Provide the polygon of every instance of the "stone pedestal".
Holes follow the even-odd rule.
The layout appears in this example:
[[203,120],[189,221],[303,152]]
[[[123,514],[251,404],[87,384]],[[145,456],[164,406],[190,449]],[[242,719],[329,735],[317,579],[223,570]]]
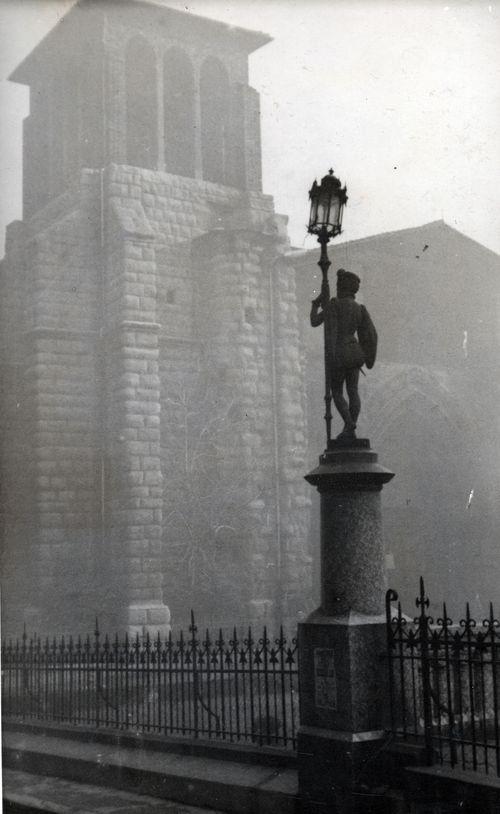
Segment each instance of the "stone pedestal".
[[386,693],[385,666],[382,660],[385,639],[384,608],[385,577],[380,502],[381,489],[393,476],[392,472],[379,465],[367,439],[357,439],[348,445],[336,442],[321,456],[319,466],[305,478],[319,489],[321,497],[321,605],[299,628],[300,729],[298,746],[299,760],[299,784],[304,812],[376,812],[376,799],[368,792],[373,783],[374,759],[380,748],[383,735]]

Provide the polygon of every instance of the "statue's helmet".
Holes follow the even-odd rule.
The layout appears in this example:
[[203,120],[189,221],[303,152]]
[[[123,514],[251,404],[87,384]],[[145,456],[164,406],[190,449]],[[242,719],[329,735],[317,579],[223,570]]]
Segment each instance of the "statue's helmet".
[[360,283],[360,278],[355,274],[340,267],[337,272],[337,290],[339,293],[352,294],[352,295],[356,294],[359,289]]

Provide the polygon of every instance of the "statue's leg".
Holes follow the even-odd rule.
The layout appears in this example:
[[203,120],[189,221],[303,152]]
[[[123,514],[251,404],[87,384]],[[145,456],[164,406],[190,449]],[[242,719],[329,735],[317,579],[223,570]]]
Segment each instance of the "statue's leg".
[[361,405],[358,388],[359,380],[359,368],[351,368],[346,371],[346,386],[349,403],[349,413],[355,426],[359,416]]
[[345,426],[343,431],[355,429],[355,422],[353,422],[347,401],[344,397],[343,392],[344,382],[346,377],[346,373],[345,369],[333,367],[331,373],[331,383],[332,397],[336,408],[344,421]]

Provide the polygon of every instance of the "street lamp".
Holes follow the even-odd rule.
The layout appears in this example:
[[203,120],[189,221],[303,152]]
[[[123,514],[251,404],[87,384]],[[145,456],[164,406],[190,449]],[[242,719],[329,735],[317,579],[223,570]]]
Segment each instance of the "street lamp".
[[[375,361],[376,332],[367,310],[353,299],[360,279],[345,270],[337,278],[337,297],[331,305],[327,274],[330,263],[327,254],[327,243],[341,232],[342,212],[347,200],[346,190],[331,171],[318,185],[315,181],[310,191],[311,210],[308,232],[316,235],[321,247],[320,267],[323,275],[321,294],[311,303],[311,326],[316,327],[323,323],[325,332],[325,358],[327,449],[319,458],[319,465],[305,476],[307,481],[318,489],[320,500],[320,567],[321,605],[298,625],[300,700],[300,728],[298,734],[299,797],[308,809],[349,812],[361,810],[360,800],[366,789],[361,787],[360,777],[367,785],[376,780],[377,771],[367,774],[366,768],[382,750],[384,718],[385,673],[379,657],[386,637],[383,612],[386,583],[380,492],[395,474],[379,464],[368,438],[356,438],[354,431],[360,403],[354,404],[355,420],[351,411],[351,395],[342,412],[340,396],[349,379],[351,389],[358,381],[357,368]],[[330,437],[332,386],[337,408],[349,432],[342,431],[335,442]],[[353,344],[352,357],[346,347]],[[361,354],[354,351],[357,344]]]
[[321,254],[318,263],[322,272],[322,282],[320,299],[323,313],[324,329],[325,392],[325,416],[327,435],[327,449],[330,445],[331,435],[331,400],[332,402],[330,377],[331,361],[331,349],[334,345],[333,327],[331,315],[328,270],[331,264],[327,252],[327,243],[341,233],[343,210],[348,199],[346,186],[342,187],[339,179],[334,174],[334,170],[330,169],[328,174],[323,177],[319,185],[314,181],[309,193],[311,204],[308,233],[316,235],[321,246]]
[[334,175],[331,168],[328,174],[322,179],[319,186],[315,180],[309,192],[311,207],[308,232],[317,235],[320,243],[328,243],[330,239],[341,233],[343,208],[347,200],[346,187],[342,188],[341,183]]

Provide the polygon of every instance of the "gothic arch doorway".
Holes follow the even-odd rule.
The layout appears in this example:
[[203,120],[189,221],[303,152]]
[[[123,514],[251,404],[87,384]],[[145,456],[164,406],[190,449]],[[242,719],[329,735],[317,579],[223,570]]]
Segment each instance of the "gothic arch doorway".
[[[370,377],[363,406],[363,424],[370,428],[370,439],[374,448],[383,454],[383,462],[396,472],[394,482],[384,492],[384,537],[394,572],[388,577],[411,608],[420,575],[424,575],[429,593],[437,600],[446,598],[452,608],[453,597],[475,594],[474,559],[481,555],[474,541],[484,513],[481,502],[484,498],[483,475],[478,464],[473,430],[474,424],[471,402],[456,376],[440,370],[414,365],[377,365],[377,376]],[[477,494],[471,506],[469,499],[472,489]]]

